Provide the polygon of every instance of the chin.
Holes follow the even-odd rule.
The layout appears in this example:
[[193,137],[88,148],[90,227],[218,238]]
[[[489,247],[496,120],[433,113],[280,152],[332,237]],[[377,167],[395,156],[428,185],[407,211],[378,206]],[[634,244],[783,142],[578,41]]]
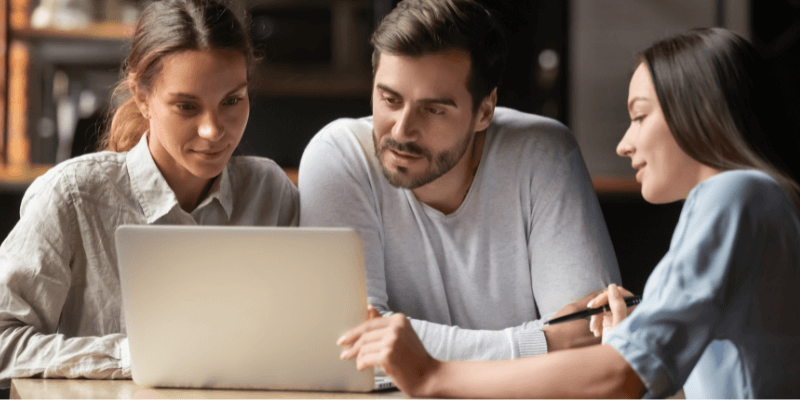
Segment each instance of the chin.
[[224,165],[219,167],[198,166],[192,170],[193,175],[199,178],[204,179],[211,179],[216,177],[221,174],[222,170],[224,169]]
[[650,188],[643,184],[641,191],[643,197],[648,203],[655,204],[665,204],[674,202],[683,199],[679,196],[674,194],[667,190],[654,190]]

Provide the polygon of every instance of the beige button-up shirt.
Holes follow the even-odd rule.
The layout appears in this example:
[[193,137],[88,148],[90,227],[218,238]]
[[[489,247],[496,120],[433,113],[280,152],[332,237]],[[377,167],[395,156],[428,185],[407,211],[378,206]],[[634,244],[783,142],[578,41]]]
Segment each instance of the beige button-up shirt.
[[124,153],[104,152],[87,155],[61,163],[33,182],[23,197],[19,222],[0,247],[0,389],[9,387],[11,378],[32,376],[107,379],[130,378],[130,363],[121,304],[120,283],[113,237],[116,227],[125,224],[225,225],[297,226],[299,210],[298,192],[278,165],[267,159],[255,157],[232,157],[206,199],[190,214],[181,209],[175,196],[153,161],[144,138],[131,151]]

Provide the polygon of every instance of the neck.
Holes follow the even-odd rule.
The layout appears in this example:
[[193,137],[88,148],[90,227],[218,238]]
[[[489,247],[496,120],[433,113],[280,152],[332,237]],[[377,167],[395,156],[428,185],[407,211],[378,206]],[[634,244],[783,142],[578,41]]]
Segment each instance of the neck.
[[412,190],[412,192],[418,200],[446,215],[456,211],[462,204],[471,186],[481,160],[486,132],[482,131],[476,133],[463,156],[452,169],[434,181],[426,185]]
[[687,190],[681,195],[681,200],[685,200],[688,196],[692,189],[704,181],[722,172],[721,170],[702,164],[700,164],[696,172],[696,176],[694,178],[694,184]]
[[193,177],[195,179],[181,179],[174,183],[169,180],[167,182],[175,194],[179,204],[182,209],[189,213],[193,212],[197,207],[207,196],[217,177],[210,179],[201,179]]

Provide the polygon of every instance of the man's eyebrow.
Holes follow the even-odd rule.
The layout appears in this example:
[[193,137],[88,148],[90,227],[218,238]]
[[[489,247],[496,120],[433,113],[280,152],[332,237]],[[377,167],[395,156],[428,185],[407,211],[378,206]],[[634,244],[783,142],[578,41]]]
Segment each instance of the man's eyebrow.
[[[417,99],[417,103],[428,104],[438,104],[450,106],[457,108],[459,108],[453,99],[447,98],[426,98],[418,100]],[[394,96],[402,98],[400,94],[386,85],[380,83],[375,85],[378,89],[385,91]]]
[[375,85],[377,86],[376,87],[384,91],[388,92],[392,95],[398,97],[402,97],[400,94],[386,85],[384,84],[379,83]]
[[431,104],[431,103],[445,105],[455,107],[453,108],[458,108],[457,104],[451,99],[447,98],[425,98],[427,99],[422,99],[418,101],[418,103]]
[[242,90],[242,89],[247,88],[248,84],[247,82],[244,82],[232,90],[228,92],[228,95],[235,93]]

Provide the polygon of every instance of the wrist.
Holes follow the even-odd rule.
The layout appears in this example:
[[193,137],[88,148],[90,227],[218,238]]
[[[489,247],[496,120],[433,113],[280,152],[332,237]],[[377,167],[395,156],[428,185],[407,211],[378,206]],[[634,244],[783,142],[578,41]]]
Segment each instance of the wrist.
[[549,331],[549,326],[544,326],[542,330],[545,340],[546,348],[546,353],[552,352],[558,350],[556,340],[554,333]]
[[411,396],[414,397],[419,397],[428,398],[441,397],[445,386],[447,384],[446,371],[450,363],[433,359],[426,371],[418,391]]

